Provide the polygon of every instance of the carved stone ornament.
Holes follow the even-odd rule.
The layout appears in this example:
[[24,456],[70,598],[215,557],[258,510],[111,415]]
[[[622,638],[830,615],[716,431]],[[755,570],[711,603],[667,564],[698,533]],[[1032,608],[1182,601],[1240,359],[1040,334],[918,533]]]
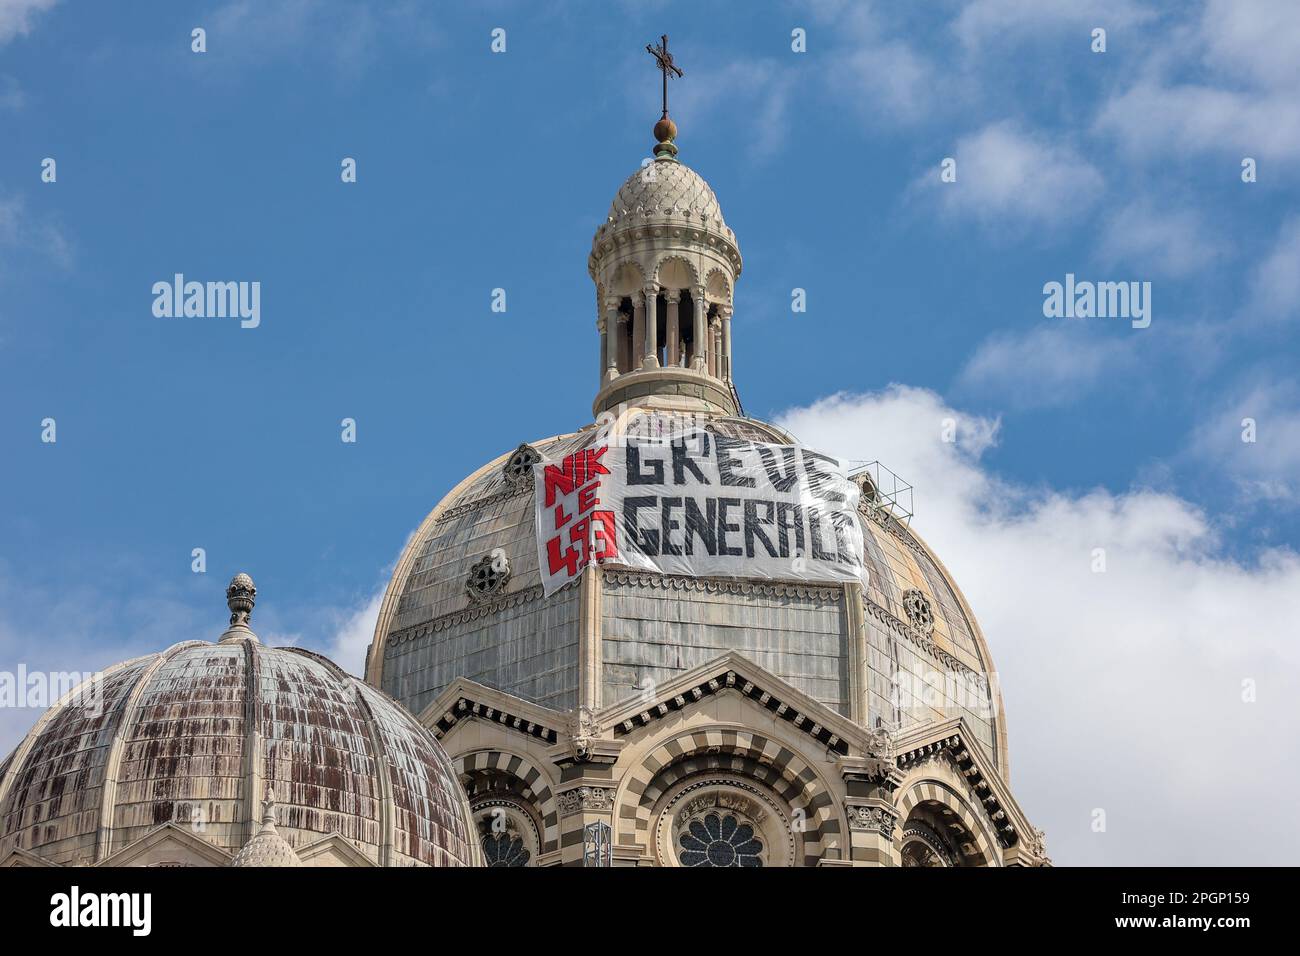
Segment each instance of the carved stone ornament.
[[932,632],[934,625],[934,613],[928,598],[918,590],[910,589],[903,594],[903,606],[910,622],[921,634],[927,636]]
[[503,591],[512,574],[508,559],[503,550],[498,548],[472,565],[465,585],[467,593],[473,602],[485,602],[491,600]]
[[1030,852],[1039,865],[1050,865],[1051,861],[1046,852],[1046,836],[1043,830],[1034,827],[1032,837],[1027,841],[1028,843]]
[[611,811],[613,806],[612,791],[606,788],[582,786],[561,792],[557,795],[557,803],[561,815],[567,816],[584,811]]
[[257,592],[256,588],[250,576],[241,572],[232,579],[227,589],[227,600],[228,608],[231,612],[230,621],[231,626],[247,626],[254,606]]
[[866,830],[878,832],[887,839],[892,840],[897,821],[896,815],[881,807],[857,805],[845,806],[850,828],[856,830]]
[[884,726],[879,726],[867,732],[864,749],[864,754],[874,780],[887,786],[897,778],[896,752],[891,728]]
[[533,465],[542,461],[542,456],[534,447],[526,443],[522,443],[510,456],[503,467],[503,474],[506,480],[511,486],[518,487],[531,486],[533,478]]
[[600,728],[591,708],[581,704],[574,721],[571,738],[572,750],[577,760],[586,760],[590,754],[592,741],[599,736]]

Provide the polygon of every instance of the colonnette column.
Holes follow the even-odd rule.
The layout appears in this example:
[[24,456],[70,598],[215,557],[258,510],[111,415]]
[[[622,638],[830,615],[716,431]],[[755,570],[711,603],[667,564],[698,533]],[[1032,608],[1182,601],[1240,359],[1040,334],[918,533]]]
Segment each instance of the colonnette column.
[[692,291],[693,302],[695,311],[693,329],[692,360],[692,366],[695,370],[703,372],[707,370],[707,349],[706,310],[707,306],[703,286],[697,286]]
[[722,322],[722,352],[724,361],[722,371],[724,379],[728,382],[732,382],[732,354],[731,327],[732,307],[728,305],[719,305],[719,312]]
[[679,325],[679,312],[680,290],[673,289],[665,292],[667,306],[666,329],[667,342],[666,347],[666,357],[667,365],[671,367],[678,367],[680,363],[680,347],[681,341]]
[[618,308],[620,303],[619,297],[606,297],[604,304],[605,313],[602,329],[602,349],[605,366],[603,376],[604,381],[610,381],[617,377],[619,370],[619,347],[622,332]]
[[644,355],[642,367],[647,369],[660,367],[657,355],[657,302],[658,288],[656,284],[651,283],[646,285],[643,291],[645,301],[644,306]]

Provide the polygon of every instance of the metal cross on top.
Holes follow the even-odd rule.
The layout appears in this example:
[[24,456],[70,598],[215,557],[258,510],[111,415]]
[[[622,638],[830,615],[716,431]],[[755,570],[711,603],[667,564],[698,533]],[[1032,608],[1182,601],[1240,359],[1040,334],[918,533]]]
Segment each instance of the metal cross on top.
[[679,77],[683,77],[683,71],[675,65],[671,54],[668,49],[668,35],[661,35],[661,45],[657,46],[647,45],[646,50],[656,59],[658,67],[663,75],[663,117],[668,118],[668,79],[670,74]]

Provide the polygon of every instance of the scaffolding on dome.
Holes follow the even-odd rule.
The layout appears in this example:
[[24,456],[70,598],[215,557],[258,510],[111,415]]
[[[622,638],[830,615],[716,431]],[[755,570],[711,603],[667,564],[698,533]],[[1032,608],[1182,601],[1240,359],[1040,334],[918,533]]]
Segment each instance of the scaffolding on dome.
[[861,501],[864,507],[883,509],[904,526],[909,526],[914,512],[913,486],[903,480],[879,461],[875,460],[861,465],[850,472],[849,477],[860,485],[862,493]]

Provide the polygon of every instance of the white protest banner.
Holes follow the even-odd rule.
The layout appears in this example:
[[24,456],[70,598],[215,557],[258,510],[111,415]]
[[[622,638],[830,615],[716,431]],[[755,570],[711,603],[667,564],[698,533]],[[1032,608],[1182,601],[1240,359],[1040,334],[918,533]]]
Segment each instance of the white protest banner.
[[834,582],[865,581],[862,532],[856,513],[860,493],[840,460],[797,445],[769,444],[723,436],[694,425],[667,434],[632,430],[611,436],[597,429],[588,444],[557,461],[542,461],[534,466],[535,506],[539,567],[547,596],[576,577],[591,563],[612,564],[668,574]]

